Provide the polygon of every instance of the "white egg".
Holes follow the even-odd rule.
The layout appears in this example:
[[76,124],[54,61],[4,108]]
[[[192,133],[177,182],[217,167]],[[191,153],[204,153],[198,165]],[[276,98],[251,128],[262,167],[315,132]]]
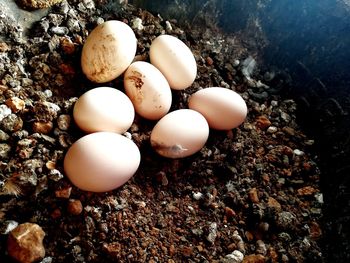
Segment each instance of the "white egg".
[[128,97],[122,92],[116,89],[108,87],[99,87],[88,91],[81,96],[74,105],[73,112],[73,118],[79,128],[88,133],[104,131],[114,132],[122,134],[129,129],[133,122],[135,113],[132,103]]
[[180,90],[185,89],[191,85],[194,81],[196,77],[197,71],[197,67],[195,59],[191,51],[187,45],[179,39],[173,36],[167,35],[161,35],[152,41],[150,48],[150,59],[151,63],[155,66],[161,71],[168,81],[171,88],[176,90]]
[[124,75],[124,86],[126,93],[132,102],[137,113],[141,116],[147,119],[154,120],[160,119],[162,117],[168,112],[171,106],[172,98],[171,90],[167,81],[160,71],[150,63],[139,61],[131,64]]
[[197,111],[201,113],[206,119],[210,127],[211,128],[219,130],[229,130],[238,127],[245,120],[247,113],[247,106],[243,98],[237,93],[232,90],[225,88],[217,87],[213,87],[200,90],[196,92],[190,97],[189,102],[189,108]]
[[209,135],[209,127],[207,122],[201,114],[195,111],[188,109],[181,109],[169,113],[159,120],[153,129],[150,138],[152,147],[154,148],[157,153],[165,157],[172,158],[181,158],[189,156],[199,151],[205,144]]
[[134,142],[127,138],[119,134],[108,132],[97,132],[85,136],[76,141],[68,150],[64,159],[64,172],[73,184],[82,190],[96,192],[104,192],[112,190],[126,183],[134,174],[137,170],[140,163],[140,153],[138,148]]
[[98,25],[89,35],[86,40],[82,49],[81,62],[82,69],[87,78],[94,82],[101,83],[107,82],[116,78],[122,74],[132,62],[135,56],[137,47],[137,40],[133,31],[128,25],[120,21],[112,20]]

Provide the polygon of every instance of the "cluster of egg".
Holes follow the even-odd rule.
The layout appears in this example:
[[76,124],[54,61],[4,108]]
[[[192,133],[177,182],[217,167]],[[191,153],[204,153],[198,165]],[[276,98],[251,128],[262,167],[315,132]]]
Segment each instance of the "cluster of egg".
[[125,93],[111,87],[100,87],[90,90],[81,96],[74,106],[73,116],[77,126],[88,134],[75,142],[68,150],[64,160],[64,167],[66,174],[73,184],[83,190],[97,192],[109,191],[120,186],[130,179],[139,167],[141,157],[139,150],[133,141],[122,135],[133,123],[135,112],[142,117],[151,120],[158,120],[151,133],[150,142],[156,152],[165,157],[174,158],[183,158],[198,152],[205,144],[209,135],[209,128],[221,130],[228,130],[239,126],[245,119],[247,112],[246,104],[240,95],[231,90],[217,87],[202,89],[193,94],[188,101],[189,109],[180,109],[169,113],[172,101],[172,94],[171,89],[182,90],[190,86],[196,78],[197,68],[195,59],[189,48],[178,38],[168,35],[161,35],[152,41],[150,48],[150,63],[142,61],[133,62],[136,52],[137,40],[133,31],[127,24],[119,21],[109,21],[97,26],[88,37],[83,47],[81,59],[82,69],[87,78],[96,83],[103,83],[113,80],[123,74]]

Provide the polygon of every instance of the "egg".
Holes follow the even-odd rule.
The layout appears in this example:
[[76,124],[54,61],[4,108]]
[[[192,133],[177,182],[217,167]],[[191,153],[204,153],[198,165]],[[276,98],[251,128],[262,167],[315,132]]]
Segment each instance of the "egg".
[[76,102],[73,109],[73,117],[75,122],[79,128],[88,133],[103,131],[115,132],[120,134],[123,133],[129,129],[133,122],[135,114],[132,103],[128,97],[122,92],[116,89],[108,87],[99,87],[90,90],[83,94]]
[[131,64],[124,75],[124,86],[126,93],[132,102],[137,113],[141,116],[147,119],[154,120],[160,119],[162,117],[168,112],[171,106],[172,98],[171,90],[167,81],[161,72],[151,64],[143,61],[139,61]]
[[159,120],[152,130],[150,138],[151,144],[155,151],[162,156],[170,158],[181,158],[189,156],[199,151],[205,144],[209,135],[209,127],[207,122],[201,114],[191,109],[180,109],[169,113]]
[[229,130],[238,127],[245,120],[247,113],[247,106],[243,98],[237,93],[232,90],[225,88],[217,87],[213,87],[200,90],[194,93],[190,98],[188,104],[190,109],[200,112],[206,119],[210,127],[211,128],[219,130]]
[[197,71],[197,67],[196,62],[194,56],[188,46],[183,42],[179,39],[173,36],[167,35],[160,35],[152,41],[150,48],[150,59],[151,63],[155,66],[161,71],[168,81],[171,88],[177,90],[181,90],[185,89],[191,85],[194,81],[196,77]]
[[111,20],[98,25],[88,36],[83,46],[81,58],[81,64],[83,72],[89,80],[98,83],[102,83],[110,81],[116,78],[122,74],[132,62],[135,56],[137,47],[137,40],[133,31],[128,25],[120,21],[115,20]]
[[64,170],[66,175],[74,185],[84,191],[99,192],[106,192],[117,188],[124,184],[134,175],[138,168],[140,163],[140,151],[134,142],[127,138],[119,134],[108,132],[98,132],[84,136],[71,145],[66,154],[64,160]]

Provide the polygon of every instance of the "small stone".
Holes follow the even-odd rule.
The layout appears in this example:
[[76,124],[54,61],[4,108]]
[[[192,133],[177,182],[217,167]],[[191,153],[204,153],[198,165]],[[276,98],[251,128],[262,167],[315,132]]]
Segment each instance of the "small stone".
[[0,141],[7,141],[10,137],[7,133],[1,130],[0,131]]
[[277,210],[278,211],[282,210],[281,209],[281,205],[277,200],[272,197],[269,197],[268,202],[268,206],[271,208],[273,208]]
[[68,204],[68,208],[67,209],[69,213],[73,215],[77,215],[81,214],[82,210],[83,212],[83,207],[81,202],[80,200],[70,199]]
[[211,243],[213,244],[214,243],[217,236],[217,223],[214,222],[210,224],[209,229],[209,233],[207,237],[207,240]]
[[318,191],[314,188],[310,186],[305,186],[307,187],[303,187],[297,190],[297,194],[301,196],[308,196],[312,195]]
[[198,201],[199,200],[203,198],[205,196],[200,192],[195,192],[197,193],[193,193],[193,198]]
[[169,21],[165,21],[165,27],[167,32],[171,32],[173,29],[173,27],[172,27],[170,22]]
[[45,233],[39,225],[31,223],[24,223],[16,227],[9,235],[7,245],[7,249],[10,256],[17,261],[21,263],[29,263],[37,261],[45,257],[45,249],[43,245],[43,240]]
[[19,111],[23,110],[25,107],[25,102],[19,98],[17,97],[11,97],[5,101],[5,104],[13,111],[11,112],[17,113]]
[[295,136],[295,130],[293,128],[286,126],[282,128],[282,131],[286,134],[290,136]]
[[231,254],[226,255],[225,258],[224,262],[227,263],[241,263],[243,261],[244,255],[243,253],[238,250],[234,250]]
[[18,116],[14,114],[11,114],[7,116],[7,117],[3,119],[1,123],[2,129],[8,132],[12,132],[11,133],[21,130],[23,126],[23,120]]
[[267,249],[265,243],[261,240],[257,240],[256,253],[261,254],[265,256],[267,252]]
[[236,216],[236,214],[234,210],[229,207],[225,207],[225,216],[226,214],[227,218],[231,218],[235,216]]
[[269,258],[270,258],[272,263],[278,263],[278,254],[272,246],[270,246],[268,250],[268,254],[267,254]]
[[0,143],[0,159],[3,160],[8,158],[11,151],[11,146],[5,143]]
[[322,231],[320,227],[316,222],[312,222],[310,226],[310,237],[314,240],[315,240],[319,239],[322,235]]
[[11,114],[11,109],[7,106],[3,104],[1,105],[0,106],[0,121],[1,121],[5,118]]
[[303,156],[305,153],[302,151],[298,149],[296,149],[292,152],[296,155],[299,156]]
[[268,128],[271,124],[270,120],[265,116],[259,116],[256,120],[256,126],[261,129],[264,130]]
[[70,115],[67,114],[63,114],[58,117],[57,122],[58,128],[65,131],[69,129],[71,121],[71,119]]
[[276,222],[277,226],[281,229],[292,229],[295,227],[296,221],[297,220],[295,215],[293,213],[285,211],[283,211],[278,214]]
[[250,200],[254,203],[259,203],[259,199],[257,190],[256,188],[252,188],[251,190],[250,188],[249,195],[248,193]]
[[245,256],[243,260],[243,263],[265,263],[265,257],[261,255],[251,254],[252,255]]
[[136,18],[134,19],[133,19],[131,23],[132,23],[132,28],[140,31],[143,30],[144,26],[142,24],[142,19],[140,18]]
[[191,257],[193,253],[193,247],[188,246],[184,246],[181,250],[183,256],[187,257]]
[[9,46],[4,42],[0,42],[0,52],[6,52],[10,50]]
[[45,165],[47,169],[51,170],[55,169],[56,165],[56,162],[52,161],[47,161]]
[[212,58],[211,57],[207,57],[206,60],[207,65],[209,65],[209,66],[213,65],[214,62]]
[[63,198],[68,199],[70,197],[71,193],[72,187],[65,187],[67,188],[60,189],[55,191],[55,196],[58,198]]
[[269,128],[268,126],[267,133],[272,134],[277,132],[278,130],[278,128],[274,126],[270,126]]
[[37,121],[33,123],[33,132],[42,133],[42,134],[46,134],[50,133],[53,128],[53,123],[51,121],[45,122],[41,121]]
[[8,220],[4,222],[3,222],[0,229],[0,233],[4,235],[7,235],[8,234],[14,229],[18,226],[18,222],[13,220]]
[[288,114],[284,112],[281,112],[281,118],[287,123],[289,123],[291,120],[291,116]]
[[62,173],[58,170],[56,169],[52,169],[51,171],[50,169],[49,175],[49,179],[54,181],[57,182],[63,178],[64,177]]
[[60,36],[67,35],[69,33],[69,29],[67,27],[55,26],[51,28],[51,32],[55,34]]
[[68,37],[62,37],[60,41],[60,44],[62,49],[64,53],[70,55],[74,53],[75,51],[75,46],[72,40]]

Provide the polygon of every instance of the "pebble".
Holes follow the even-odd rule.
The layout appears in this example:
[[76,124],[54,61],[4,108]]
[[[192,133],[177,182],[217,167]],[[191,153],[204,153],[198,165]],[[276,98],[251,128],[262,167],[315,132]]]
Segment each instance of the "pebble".
[[207,240],[211,243],[213,244],[214,243],[217,236],[217,224],[218,223],[214,222],[210,224],[209,229],[209,233],[207,237]]
[[32,126],[33,132],[39,133],[46,134],[47,134],[51,132],[53,128],[53,123],[51,121],[45,122],[41,121],[37,121],[33,123],[33,128]]
[[308,196],[312,195],[318,191],[319,190],[317,190],[314,188],[310,186],[306,186],[306,187],[299,188],[297,191],[297,194],[301,196]]
[[261,129],[264,130],[268,128],[271,124],[270,120],[265,116],[259,116],[256,120],[256,126]]
[[11,146],[5,143],[0,143],[0,159],[3,160],[8,158],[9,156],[10,151],[11,153]]
[[267,249],[265,243],[261,240],[257,240],[256,253],[260,254],[265,256],[267,252]]
[[59,129],[65,131],[69,129],[71,121],[71,116],[67,114],[62,114],[61,116],[60,114],[57,120],[57,124]]
[[7,141],[10,137],[7,133],[1,130],[0,131],[0,141]]
[[165,21],[165,27],[167,32],[171,32],[173,29],[170,22],[169,21]]
[[75,51],[75,46],[71,39],[67,37],[63,37],[62,39],[61,37],[60,44],[62,49],[64,53],[70,55],[74,53]]
[[286,211],[281,211],[277,216],[277,218],[276,223],[279,228],[284,229],[291,229],[296,226],[293,225],[296,223],[296,217],[293,213]]
[[67,188],[60,189],[55,191],[55,195],[57,198],[61,198],[68,199],[70,197],[71,193],[72,187],[65,187]]
[[14,229],[18,226],[18,222],[13,220],[8,220],[4,222],[3,222],[0,229],[0,233],[4,235],[7,235],[8,234]]
[[241,251],[237,250],[235,250],[230,254],[226,255],[225,258],[224,262],[227,263],[241,263],[243,261],[244,255]]
[[7,248],[8,253],[12,258],[21,263],[29,263],[37,261],[42,259],[45,255],[45,249],[43,245],[43,240],[45,233],[39,225],[31,223],[24,223],[21,224],[11,231],[8,237]]
[[292,152],[296,155],[299,156],[303,156],[305,153],[302,151],[298,149],[296,149]]
[[82,213],[83,209],[83,208],[82,204],[80,200],[72,199],[70,199],[68,205],[67,209],[70,214],[74,215],[78,215]]
[[3,104],[1,105],[0,106],[0,121],[1,121],[5,118],[11,114],[11,109],[7,106]]
[[199,200],[203,198],[205,196],[200,192],[197,192],[193,193],[193,198],[198,201]]
[[57,35],[62,36],[67,35],[69,33],[69,29],[66,27],[55,26],[51,28],[51,32]]
[[2,120],[1,125],[2,129],[7,132],[11,132],[12,133],[21,130],[23,126],[23,120],[18,116],[14,114],[11,114]]
[[251,254],[252,255],[245,256],[243,260],[243,263],[265,263],[265,257],[261,255]]
[[248,193],[250,200],[254,203],[259,203],[259,199],[257,190],[256,188],[252,188],[251,190],[250,188],[249,195]]
[[50,169],[49,175],[49,179],[54,181],[57,182],[63,178],[64,177],[62,173],[58,170],[56,169],[52,169],[51,171]]
[[281,114],[281,118],[287,123],[289,123],[291,120],[291,116],[288,114],[282,111]]
[[272,134],[277,132],[278,128],[274,126],[270,126],[269,128],[268,126],[267,133]]
[[144,26],[142,24],[142,19],[140,18],[134,18],[131,23],[132,23],[132,28],[140,31],[143,30]]
[[17,97],[11,97],[5,101],[5,104],[13,111],[11,112],[17,113],[19,111],[23,110],[25,107],[25,102],[19,98]]

